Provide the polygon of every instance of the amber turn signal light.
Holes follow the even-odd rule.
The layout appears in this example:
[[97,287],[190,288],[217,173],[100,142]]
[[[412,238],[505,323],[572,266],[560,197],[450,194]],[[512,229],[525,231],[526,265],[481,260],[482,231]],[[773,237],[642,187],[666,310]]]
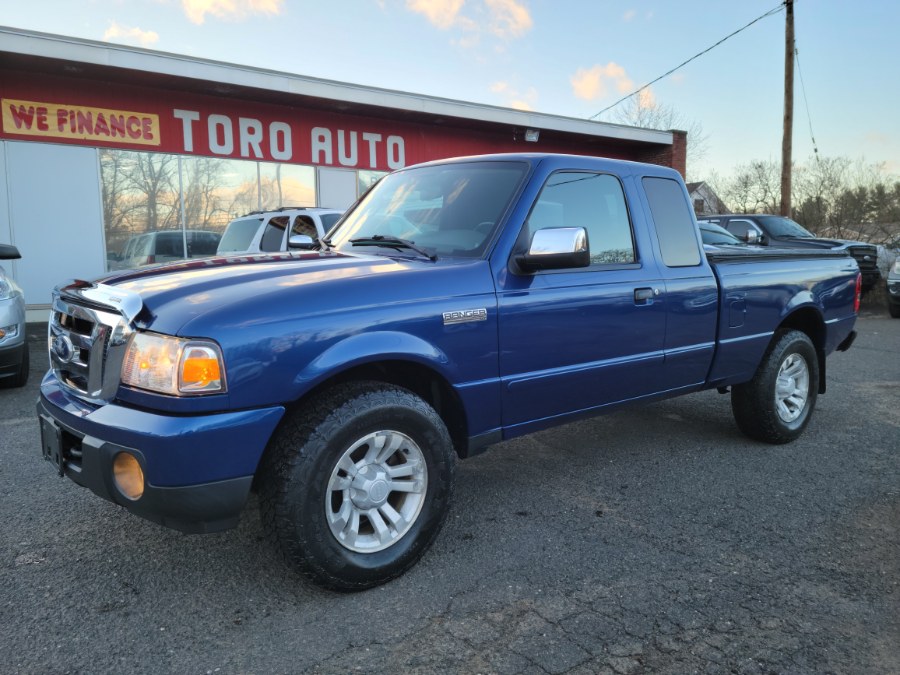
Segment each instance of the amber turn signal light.
[[113,464],[114,482],[121,493],[130,500],[137,500],[142,496],[144,489],[144,478],[142,469],[137,459],[131,454],[124,452],[120,452],[114,457]]

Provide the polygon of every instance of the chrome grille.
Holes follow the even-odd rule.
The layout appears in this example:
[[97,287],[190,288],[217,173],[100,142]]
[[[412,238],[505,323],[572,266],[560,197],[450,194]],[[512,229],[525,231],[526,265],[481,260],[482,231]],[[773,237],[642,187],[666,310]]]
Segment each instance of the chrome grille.
[[134,317],[123,314],[126,305],[133,310],[136,301],[139,309],[141,301],[132,294],[79,282],[54,290],[51,314],[48,330],[48,346],[50,367],[61,384],[74,395],[93,403],[104,403],[112,400],[117,390],[128,337],[131,333],[130,321]]
[[877,265],[877,248],[873,246],[850,246],[848,249],[850,253],[856,260],[861,271],[871,271],[876,269]]

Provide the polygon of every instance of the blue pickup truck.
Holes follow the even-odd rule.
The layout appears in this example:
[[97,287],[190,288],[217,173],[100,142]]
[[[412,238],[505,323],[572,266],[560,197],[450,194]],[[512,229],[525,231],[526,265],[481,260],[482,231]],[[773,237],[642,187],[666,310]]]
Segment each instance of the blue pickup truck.
[[854,259],[841,252],[703,247],[682,178],[665,167],[587,157],[523,154],[462,158],[415,166],[388,175],[359,200],[314,250],[302,235],[286,253],[194,260],[60,285],[54,294],[48,337],[51,368],[43,380],[38,406],[44,455],[63,476],[147,519],[190,533],[234,527],[252,489],[258,493],[264,528],[292,564],[318,584],[341,591],[365,588],[393,578],[417,562],[446,519],[456,462],[500,441],[620,407],[711,388],[730,393],[737,426],[748,437],[773,444],[791,442],[803,432],[825,387],[826,355],[851,346],[860,297],[860,272]]

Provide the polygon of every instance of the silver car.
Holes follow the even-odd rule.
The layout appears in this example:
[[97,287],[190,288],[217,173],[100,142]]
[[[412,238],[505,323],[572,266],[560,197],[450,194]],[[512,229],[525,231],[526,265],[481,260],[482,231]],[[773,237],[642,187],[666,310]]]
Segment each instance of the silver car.
[[[0,265],[0,387],[20,387],[26,384],[29,372],[29,354],[26,340],[25,321],[25,301],[21,289],[6,273],[5,269]],[[0,260],[9,260],[21,258],[16,246],[0,244]]]

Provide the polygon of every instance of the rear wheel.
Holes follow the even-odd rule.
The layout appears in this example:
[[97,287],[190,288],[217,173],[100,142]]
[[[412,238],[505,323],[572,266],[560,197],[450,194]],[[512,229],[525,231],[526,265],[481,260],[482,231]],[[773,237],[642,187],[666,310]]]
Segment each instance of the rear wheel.
[[263,525],[287,559],[315,583],[336,590],[361,590],[387,581],[411,567],[433,542],[446,516],[454,477],[455,455],[448,432],[439,416],[427,403],[407,390],[379,383],[349,383],[331,389],[316,400],[290,414],[273,437],[262,468],[260,494]]
[[819,371],[817,354],[809,337],[800,331],[790,330],[776,335],[752,380],[732,388],[732,408],[735,419],[742,432],[751,438],[773,444],[781,444],[793,441],[802,434],[808,423],[815,406],[819,385]]
[[890,316],[894,318],[900,318],[900,304],[890,303],[890,301],[888,305]]

